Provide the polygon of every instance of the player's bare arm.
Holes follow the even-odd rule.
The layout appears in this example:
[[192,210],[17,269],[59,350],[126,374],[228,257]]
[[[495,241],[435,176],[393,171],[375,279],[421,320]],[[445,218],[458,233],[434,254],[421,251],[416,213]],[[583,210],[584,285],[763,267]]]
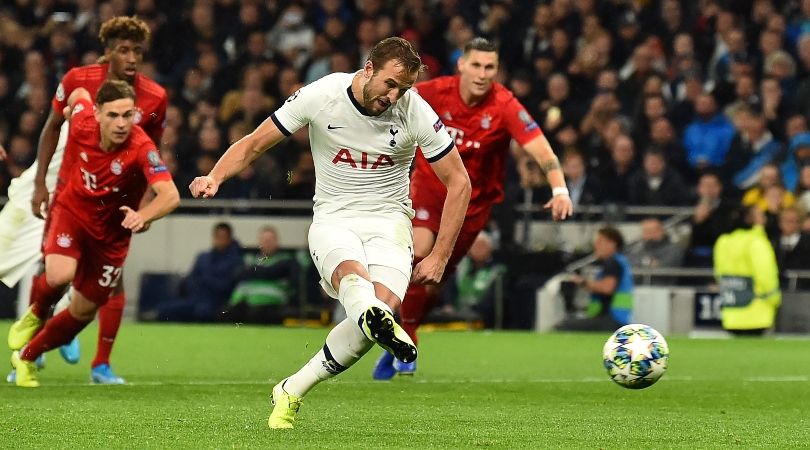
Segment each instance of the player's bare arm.
[[68,99],[68,106],[65,111],[58,112],[51,110],[41,133],[37,153],[37,158],[38,166],[34,181],[35,185],[35,189],[32,198],[32,213],[40,219],[44,218],[43,211],[47,211],[49,203],[49,194],[46,184],[46,177],[49,165],[55,152],[61,127],[66,119],[64,114],[69,114],[74,104],[81,99],[90,101],[92,98],[87,90],[83,88],[76,88],[70,95]]
[[546,176],[552,189],[552,199],[544,205],[544,209],[550,209],[554,220],[563,220],[571,216],[573,212],[573,206],[567,190],[563,173],[559,161],[545,136],[541,135],[526,144],[524,148],[538,164]]
[[48,167],[55,153],[61,127],[65,120],[62,111],[58,112],[51,110],[44,126],[41,132],[37,152],[37,158],[38,166],[34,181],[35,185],[35,189],[32,198],[32,213],[41,220],[43,217],[42,211],[48,211],[49,195],[46,184],[46,178]]
[[173,181],[159,181],[154,183],[150,187],[155,193],[155,198],[145,206],[136,211],[127,206],[123,206],[119,209],[125,213],[125,217],[121,224],[125,228],[132,230],[134,232],[139,232],[148,224],[165,216],[178,207],[180,203],[180,198],[179,193]]
[[470,178],[455,147],[449,153],[439,160],[430,165],[447,189],[439,231],[434,245],[431,251],[414,269],[412,277],[413,282],[428,284],[436,284],[440,282],[446,265],[451,255],[466,214],[471,192]]
[[193,180],[189,187],[193,197],[211,198],[215,195],[220,184],[236,175],[246,168],[263,153],[284,139],[284,135],[270,118],[268,118],[252,132],[229,147],[207,176],[198,177]]

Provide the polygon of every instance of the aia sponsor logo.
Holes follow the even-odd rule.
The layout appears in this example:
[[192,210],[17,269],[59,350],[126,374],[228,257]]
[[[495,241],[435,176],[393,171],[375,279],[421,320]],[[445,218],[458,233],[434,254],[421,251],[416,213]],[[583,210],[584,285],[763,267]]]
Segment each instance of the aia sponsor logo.
[[340,149],[333,159],[333,164],[347,164],[356,169],[377,169],[381,167],[393,166],[395,165],[390,156],[383,154],[379,155],[372,161],[373,156],[365,152],[360,152],[359,158],[357,160],[348,149]]

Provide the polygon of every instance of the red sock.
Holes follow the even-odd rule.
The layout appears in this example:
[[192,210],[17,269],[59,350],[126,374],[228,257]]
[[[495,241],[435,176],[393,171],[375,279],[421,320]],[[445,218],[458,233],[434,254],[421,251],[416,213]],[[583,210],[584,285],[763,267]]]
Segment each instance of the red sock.
[[45,326],[26,346],[21,355],[21,359],[29,361],[33,361],[43,353],[70,342],[88,323],[82,322],[73,317],[68,310],[64,310],[50,319]]
[[91,365],[92,368],[102,364],[109,364],[109,358],[121,323],[125,302],[125,295],[122,291],[122,293],[111,296],[105,305],[100,308],[98,316],[99,324],[99,332],[96,355]]
[[423,319],[426,314],[425,307],[427,300],[427,295],[425,285],[411,283],[409,286],[404,299],[400,308],[400,318],[402,327],[410,337],[414,343],[418,345],[417,330]]
[[45,273],[42,273],[33,279],[30,297],[30,302],[33,314],[42,319],[47,317],[52,306],[60,299],[64,292],[64,286],[52,287],[47,283]]

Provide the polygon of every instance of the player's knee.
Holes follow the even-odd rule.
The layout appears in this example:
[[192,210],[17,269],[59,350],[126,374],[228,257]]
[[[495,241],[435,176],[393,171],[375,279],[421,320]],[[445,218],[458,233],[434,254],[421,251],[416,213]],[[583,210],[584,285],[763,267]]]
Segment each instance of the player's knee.
[[368,280],[369,278],[368,272],[360,262],[356,261],[343,261],[334,269],[331,279],[332,285],[338,292],[341,281],[345,276],[354,275]]
[[67,286],[72,280],[74,275],[71,271],[59,270],[52,270],[50,271],[46,271],[45,275],[47,284],[52,288],[57,288]]
[[89,322],[94,319],[98,308],[98,305],[77,292],[74,292],[73,297],[68,307],[70,314],[77,320],[84,322]]

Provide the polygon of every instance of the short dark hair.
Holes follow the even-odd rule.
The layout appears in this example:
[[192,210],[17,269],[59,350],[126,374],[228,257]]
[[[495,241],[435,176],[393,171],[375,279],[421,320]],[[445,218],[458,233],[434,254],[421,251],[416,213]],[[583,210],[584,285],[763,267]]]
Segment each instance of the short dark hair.
[[475,37],[469,42],[465,45],[463,50],[465,55],[474,50],[486,52],[498,52],[498,46],[494,43],[485,38],[481,37]]
[[213,228],[214,233],[221,230],[227,232],[229,236],[232,236],[233,234],[232,226],[228,223],[226,222],[220,222],[215,224],[214,229]]
[[99,33],[99,39],[104,47],[109,47],[113,46],[116,40],[123,39],[139,43],[144,43],[149,39],[150,33],[149,28],[144,21],[137,17],[133,16],[116,16],[104,22],[101,27]]
[[127,82],[120,80],[106,80],[97,91],[95,103],[98,105],[102,105],[105,103],[125,98],[129,98],[135,101],[135,93],[132,87]]
[[624,246],[624,239],[620,231],[614,227],[608,226],[599,229],[596,233],[615,243],[618,252],[622,250]]
[[423,65],[420,57],[409,41],[398,37],[389,37],[376,44],[369,53],[368,60],[372,63],[375,73],[381,69],[388,61],[395,60],[402,64],[408,73],[420,72],[424,70],[425,66]]

